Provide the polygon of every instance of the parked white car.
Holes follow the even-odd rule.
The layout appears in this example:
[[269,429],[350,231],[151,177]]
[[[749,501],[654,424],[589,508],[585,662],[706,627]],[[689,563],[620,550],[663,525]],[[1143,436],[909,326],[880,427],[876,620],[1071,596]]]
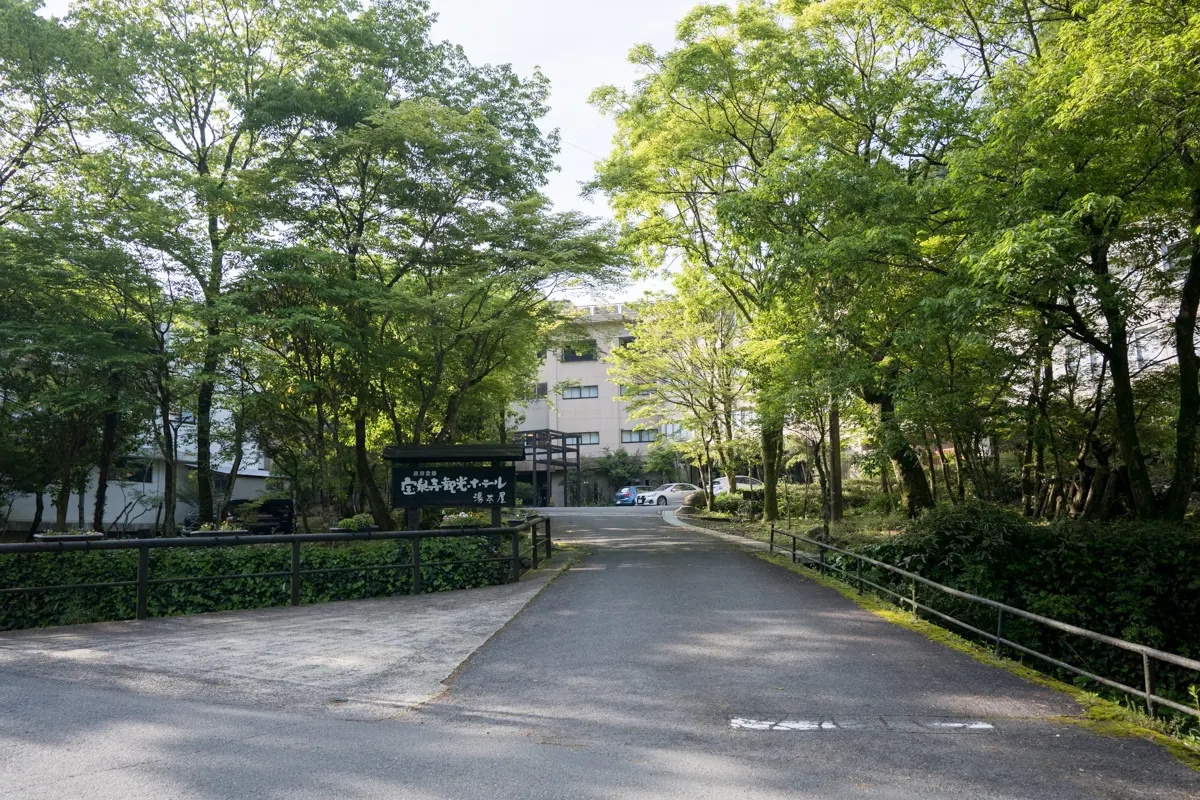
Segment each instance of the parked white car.
[[[743,491],[760,489],[764,486],[762,482],[749,476],[737,475],[735,478],[737,491]],[[728,479],[724,477],[714,480],[712,493],[714,496],[728,492]]]
[[699,490],[697,486],[687,483],[662,484],[654,490],[637,494],[636,503],[642,505],[657,505],[662,506],[679,503],[688,495]]

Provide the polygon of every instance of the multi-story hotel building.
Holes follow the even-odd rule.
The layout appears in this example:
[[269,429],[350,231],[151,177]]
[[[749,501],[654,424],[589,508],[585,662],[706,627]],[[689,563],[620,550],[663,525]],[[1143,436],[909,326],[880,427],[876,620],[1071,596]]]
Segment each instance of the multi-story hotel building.
[[[621,304],[578,306],[578,322],[587,335],[574,345],[548,349],[530,400],[514,409],[520,433],[553,432],[566,434],[561,440],[553,433],[545,440],[562,441],[570,450],[564,453],[537,448],[542,463],[537,467],[537,480],[533,481],[533,459],[518,467],[519,479],[536,482],[539,503],[574,504],[578,499],[573,488],[568,495],[568,482],[578,480],[573,470],[577,459],[586,467],[586,461],[622,447],[632,454],[645,454],[650,444],[662,435],[677,435],[677,426],[661,425],[629,416],[629,403],[623,399],[622,387],[609,379],[606,358],[613,350],[633,341],[628,328],[634,317],[632,310]],[[579,478],[585,502],[611,502],[611,495],[618,487],[613,487],[593,472]],[[642,476],[643,485],[657,480],[659,476]],[[535,455],[531,437],[527,456]]]

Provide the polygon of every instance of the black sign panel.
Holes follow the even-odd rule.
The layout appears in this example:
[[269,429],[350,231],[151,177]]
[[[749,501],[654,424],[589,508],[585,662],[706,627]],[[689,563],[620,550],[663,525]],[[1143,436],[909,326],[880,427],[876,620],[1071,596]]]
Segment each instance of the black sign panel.
[[515,506],[515,470],[514,466],[500,467],[473,467],[445,466],[437,467],[393,468],[393,508],[442,507],[488,507]]

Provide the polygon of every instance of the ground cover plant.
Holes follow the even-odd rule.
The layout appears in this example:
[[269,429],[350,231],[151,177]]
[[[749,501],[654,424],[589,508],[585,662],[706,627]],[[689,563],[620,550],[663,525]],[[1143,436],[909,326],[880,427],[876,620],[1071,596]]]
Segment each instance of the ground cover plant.
[[[151,579],[198,577],[211,579],[150,586],[148,611],[151,617],[286,605],[290,602],[290,547],[285,545],[156,549],[150,551]],[[302,545],[302,569],[328,569],[363,568],[352,571],[303,576],[301,598],[302,604],[406,594],[411,591],[411,545],[404,541],[340,543],[335,547],[317,543]],[[133,586],[77,590],[53,590],[5,596],[0,609],[0,630],[130,619],[135,615],[135,590]],[[134,581],[138,554],[134,549],[84,552],[0,555],[0,588]],[[423,593],[497,585],[507,581],[511,567],[505,560],[422,568]],[[508,551],[494,552],[487,537],[422,539],[421,560],[423,564],[503,557]],[[234,578],[238,574],[281,573],[267,577]],[[400,568],[377,569],[387,564],[402,564]]]

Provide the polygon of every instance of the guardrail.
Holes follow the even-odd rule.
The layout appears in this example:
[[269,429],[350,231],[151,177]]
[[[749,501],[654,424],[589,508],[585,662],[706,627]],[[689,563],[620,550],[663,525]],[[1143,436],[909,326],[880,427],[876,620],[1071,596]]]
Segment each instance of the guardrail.
[[[1158,695],[1154,691],[1154,661],[1161,661],[1200,673],[1200,661],[1088,630],[950,587],[895,566],[864,555],[776,528],[771,525],[769,548],[771,553],[781,552],[789,554],[788,548],[776,546],[776,536],[781,535],[791,538],[790,556],[793,563],[808,562],[823,574],[829,571],[838,573],[856,587],[859,595],[866,585],[895,599],[901,607],[907,605],[915,616],[921,610],[994,643],[997,657],[1007,647],[1039,659],[1054,666],[1144,700],[1149,714],[1153,717],[1156,704],[1200,718],[1200,710]],[[1005,637],[1007,616],[1023,618],[1059,631],[1075,635],[1141,655],[1144,681],[1144,689],[1138,689],[1080,668],[1037,651]],[[951,596],[994,608],[997,612],[997,629],[993,634],[919,602],[917,584],[930,587]],[[910,580],[911,590],[909,597],[864,578],[861,570],[866,563]],[[826,560],[826,550],[857,560],[854,574]],[[816,556],[797,549],[797,541],[817,548]]]
[[[422,569],[501,562],[510,564],[508,582],[517,582],[524,571],[522,560],[530,556],[530,568],[538,569],[540,548],[544,547],[545,559],[552,557],[551,521],[545,517],[535,517],[515,526],[405,531],[373,531],[329,533],[171,537],[154,539],[42,542],[0,544],[0,555],[79,552],[111,550],[138,550],[136,576],[131,580],[81,584],[58,584],[0,589],[0,596],[53,591],[136,587],[135,615],[138,620],[148,618],[150,586],[180,583],[255,578],[279,578],[290,580],[290,605],[300,606],[304,575],[311,575],[388,570],[411,570],[411,594],[422,593]],[[154,549],[200,549],[230,547],[248,547],[281,544],[291,545],[290,569],[285,571],[192,576],[154,579],[150,573],[150,551]],[[316,543],[383,541],[411,541],[409,561],[386,564],[316,569],[302,569],[301,545]],[[510,537],[509,554],[468,560],[422,562],[420,552],[421,539],[476,537],[482,536]],[[531,534],[531,547],[521,550],[521,534],[527,531]],[[539,526],[543,536],[539,542]]]

